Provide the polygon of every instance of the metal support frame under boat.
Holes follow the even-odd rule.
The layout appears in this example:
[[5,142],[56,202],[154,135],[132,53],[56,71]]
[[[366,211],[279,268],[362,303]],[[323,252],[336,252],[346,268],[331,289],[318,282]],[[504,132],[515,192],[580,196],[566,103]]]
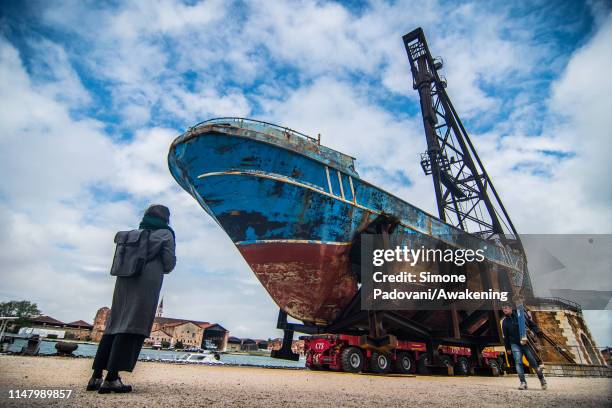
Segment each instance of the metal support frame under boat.
[[[500,341],[500,332],[498,326],[493,336],[470,336],[461,329],[473,319],[482,317],[477,315],[453,319],[453,335],[448,337],[432,331],[415,319],[406,317],[397,312],[384,310],[379,311],[361,310],[361,287],[356,294],[331,324],[324,326],[318,326],[311,323],[288,323],[287,318],[287,313],[279,309],[277,328],[284,331],[283,342],[281,349],[272,352],[272,357],[297,361],[299,356],[290,349],[294,332],[299,332],[311,335],[322,334],[346,334],[357,335],[361,337],[360,343],[363,347],[385,352],[395,347],[397,343],[397,338],[393,333],[401,332],[403,337],[425,342],[427,346],[427,359],[420,362],[420,373],[442,373],[453,368],[443,365],[437,350],[440,344],[454,344],[468,346],[472,349],[472,355],[474,359],[478,358],[479,352],[487,343]],[[381,247],[389,248],[389,233],[393,232],[397,222],[397,218],[387,214],[382,214],[361,229],[353,241],[353,245],[360,245],[361,234],[371,234],[382,235]],[[492,325],[499,325],[499,319],[493,311],[481,311],[488,314]],[[359,256],[351,256],[356,260]],[[491,284],[487,279],[487,285]],[[487,274],[486,278],[491,279]]]

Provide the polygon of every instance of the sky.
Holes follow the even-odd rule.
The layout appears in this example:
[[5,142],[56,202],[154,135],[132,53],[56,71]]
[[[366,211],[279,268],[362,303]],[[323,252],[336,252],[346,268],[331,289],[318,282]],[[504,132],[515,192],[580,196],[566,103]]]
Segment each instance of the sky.
[[[166,316],[217,322],[239,337],[266,338],[281,334],[275,327],[277,308],[226,235],[173,180],[167,168],[166,156],[171,141],[191,125],[218,116],[249,117],[276,123],[313,135],[322,134],[322,143],[357,158],[356,167],[361,177],[431,213],[436,213],[431,179],[420,170],[419,157],[426,148],[417,94],[414,89],[401,36],[421,25],[433,54],[443,56],[447,90],[519,232],[545,234],[612,233],[612,190],[610,148],[612,121],[612,17],[610,3],[603,1],[456,2],[428,1],[209,1],[138,0],[130,1],[1,1],[0,6],[0,201],[0,300],[25,299],[36,302],[43,312],[65,322],[81,319],[91,322],[98,307],[110,306],[113,284],[108,272],[112,260],[114,232],[135,227],[148,203],[162,203],[170,207],[177,238],[177,268],[166,278],[162,292]],[[612,345],[612,311],[585,311],[591,330],[599,346]],[[612,290],[610,280],[599,289]]]

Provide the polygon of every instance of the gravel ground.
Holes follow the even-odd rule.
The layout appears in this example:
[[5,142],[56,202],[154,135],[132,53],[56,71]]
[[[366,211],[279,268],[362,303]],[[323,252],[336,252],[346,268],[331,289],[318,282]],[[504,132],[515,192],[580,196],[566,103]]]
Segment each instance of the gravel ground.
[[[278,369],[174,365],[159,363],[138,363],[134,373],[122,375],[124,382],[134,385],[133,393],[121,395],[101,395],[83,390],[89,377],[92,360],[54,357],[34,357],[0,356],[0,407],[26,406],[122,407],[126,408],[145,407],[203,406],[280,407],[346,406],[350,407],[377,406],[409,406],[430,407],[487,406],[540,407],[549,406],[582,408],[612,406],[612,379],[590,378],[548,378],[549,390],[541,391],[536,377],[528,378],[529,391],[517,391],[517,379],[513,376],[500,377],[382,376]],[[73,389],[70,399],[9,399],[10,389]]]

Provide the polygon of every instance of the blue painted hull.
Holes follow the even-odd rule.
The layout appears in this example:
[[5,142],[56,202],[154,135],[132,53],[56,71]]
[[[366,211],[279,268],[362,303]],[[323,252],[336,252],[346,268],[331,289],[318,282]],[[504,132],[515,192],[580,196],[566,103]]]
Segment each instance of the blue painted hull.
[[[467,248],[482,248],[484,243],[480,238],[460,231],[402,200],[360,179],[354,168],[352,158],[327,148],[302,135],[256,122],[212,121],[193,128],[175,140],[168,155],[170,171],[177,181],[227,233],[275,301],[294,318],[324,325],[332,321],[357,291],[357,282],[350,270],[348,254],[355,235],[382,213],[392,215],[400,219],[396,234],[406,237],[405,242],[421,237],[443,241],[448,245]],[[518,272],[520,260],[497,247],[488,244],[486,254],[487,260]]]

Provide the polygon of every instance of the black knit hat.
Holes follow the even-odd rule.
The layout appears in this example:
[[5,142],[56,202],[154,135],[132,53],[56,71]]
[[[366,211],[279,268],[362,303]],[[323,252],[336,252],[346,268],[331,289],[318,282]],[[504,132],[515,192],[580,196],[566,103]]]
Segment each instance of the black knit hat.
[[170,217],[170,213],[169,208],[165,206],[160,204],[154,204],[149,206],[145,212],[145,216],[147,215],[154,216],[163,220],[167,223],[169,222]]

